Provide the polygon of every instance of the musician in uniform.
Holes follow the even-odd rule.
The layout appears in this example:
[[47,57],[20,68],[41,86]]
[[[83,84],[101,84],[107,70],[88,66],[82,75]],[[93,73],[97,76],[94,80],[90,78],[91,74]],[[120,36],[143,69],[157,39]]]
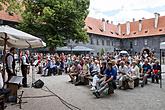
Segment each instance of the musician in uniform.
[[10,53],[7,53],[5,60],[6,66],[6,70],[8,74],[8,81],[13,77],[11,76],[16,76],[15,71],[15,62],[14,55],[16,52],[16,48],[14,47],[12,47],[9,52]]
[[25,54],[23,55],[21,61],[22,59],[21,69],[23,78],[22,85],[23,83],[23,87],[28,87],[27,82],[27,74],[29,74],[29,69],[30,63],[29,58],[28,54],[29,56],[29,51],[25,51]]

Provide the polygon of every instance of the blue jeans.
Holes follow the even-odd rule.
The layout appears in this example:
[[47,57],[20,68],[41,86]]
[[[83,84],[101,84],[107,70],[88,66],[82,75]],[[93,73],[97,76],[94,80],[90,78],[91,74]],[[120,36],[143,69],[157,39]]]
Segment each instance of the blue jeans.
[[157,83],[159,83],[159,79],[160,75],[158,74],[152,74],[152,83],[156,82],[155,81],[155,79]]

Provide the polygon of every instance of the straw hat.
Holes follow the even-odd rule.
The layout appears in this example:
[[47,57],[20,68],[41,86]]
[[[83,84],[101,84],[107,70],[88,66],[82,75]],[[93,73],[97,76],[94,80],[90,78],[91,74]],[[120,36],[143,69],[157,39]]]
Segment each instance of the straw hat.
[[108,65],[112,65],[113,64],[110,60],[108,63]]

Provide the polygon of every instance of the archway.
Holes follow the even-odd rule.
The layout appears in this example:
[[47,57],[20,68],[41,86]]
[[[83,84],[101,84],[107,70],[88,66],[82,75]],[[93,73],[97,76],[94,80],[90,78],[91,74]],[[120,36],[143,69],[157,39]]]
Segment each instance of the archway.
[[151,51],[151,49],[149,48],[142,48],[141,53],[141,54],[145,52],[143,51],[146,51],[148,55]]
[[147,57],[152,57],[153,58],[154,57],[154,53],[152,52],[150,48],[143,48],[141,51],[141,55],[144,59],[146,58],[142,55],[147,54]]
[[141,56],[145,51],[148,55],[152,53],[151,49],[148,47],[144,47],[146,48],[142,48],[141,51]]

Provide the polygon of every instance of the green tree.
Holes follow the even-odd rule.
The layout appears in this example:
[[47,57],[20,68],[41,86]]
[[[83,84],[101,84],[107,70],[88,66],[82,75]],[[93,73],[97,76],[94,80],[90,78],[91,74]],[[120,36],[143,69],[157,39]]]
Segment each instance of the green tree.
[[105,52],[103,48],[101,48],[100,53],[101,56],[104,55]]
[[0,10],[3,10],[14,13],[20,13],[21,9],[22,11],[22,6],[23,4],[21,3],[24,3],[20,1],[22,0],[0,0]]
[[50,48],[54,48],[58,46],[63,46],[66,42],[67,40],[71,39],[78,42],[80,41],[84,42],[88,41],[88,37],[85,28],[85,24],[84,20],[88,14],[89,2],[89,0],[24,0],[24,5],[25,9],[22,15],[22,20],[20,24],[19,23],[18,28],[22,29],[22,30],[37,36],[42,37]]

